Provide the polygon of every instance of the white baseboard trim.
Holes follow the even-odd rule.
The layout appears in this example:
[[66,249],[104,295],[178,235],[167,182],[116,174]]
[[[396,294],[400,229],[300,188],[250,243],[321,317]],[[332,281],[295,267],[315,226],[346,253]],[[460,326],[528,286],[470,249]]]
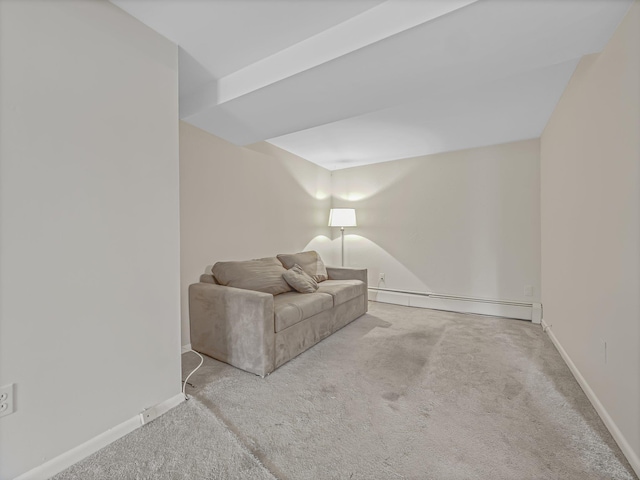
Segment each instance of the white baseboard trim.
[[552,329],[552,325],[548,325],[543,318],[542,323],[543,331],[547,333],[552,342],[569,368],[578,383],[586,395],[607,428],[625,456],[638,477],[640,477],[640,458],[637,452],[633,451],[630,445],[597,396],[571,359],[554,334]]
[[433,296],[421,295],[417,293],[376,290],[369,289],[369,299],[373,301],[414,307],[450,311],[464,313],[470,313],[528,320],[536,322],[537,319],[533,313],[532,304],[519,303],[515,302],[502,302],[495,300],[486,300],[478,299],[474,301],[473,299],[440,298]]
[[[139,413],[133,417],[100,434],[84,443],[58,456],[35,468],[30,470],[15,478],[14,480],[45,480],[61,472],[81,460],[103,448],[122,437],[142,426],[142,420]],[[162,402],[154,407],[158,413],[158,417],[185,400],[184,395],[180,393]]]
[[192,350],[191,345],[191,343],[187,344],[186,344],[181,347],[181,353],[183,354],[187,352]]

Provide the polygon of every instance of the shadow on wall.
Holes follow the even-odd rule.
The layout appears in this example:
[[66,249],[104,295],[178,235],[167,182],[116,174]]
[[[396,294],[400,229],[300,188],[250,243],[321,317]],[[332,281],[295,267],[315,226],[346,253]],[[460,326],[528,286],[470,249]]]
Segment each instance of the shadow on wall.
[[[483,202],[474,202],[469,192],[473,185],[457,186],[455,195],[441,195],[435,185],[431,185],[418,178],[412,178],[408,171],[404,181],[400,179],[363,201],[353,203],[361,220],[358,234],[377,247],[378,251],[369,251],[365,258],[373,259],[385,269],[387,287],[392,288],[424,291],[426,286],[428,291],[450,294],[462,294],[495,297],[497,284],[495,252],[491,246],[494,235],[483,211]],[[400,269],[390,265],[391,258]]]
[[[404,264],[392,254],[371,240],[361,235],[353,234],[346,234],[345,239],[345,267],[368,268],[368,283],[370,287],[402,289],[421,291],[432,291],[431,287],[418,277]],[[333,250],[338,252],[338,263],[339,265],[340,238],[332,240]],[[380,278],[381,273],[393,278],[392,282]],[[370,261],[375,258],[375,262]]]
[[[279,161],[280,165],[287,171],[290,177],[312,197],[317,200],[324,200],[329,199],[332,185],[317,173],[317,169],[324,170],[322,167],[310,163],[307,172],[302,172],[300,168],[301,158],[294,155],[267,142],[260,142],[244,147],[242,147],[271,157],[276,157]],[[329,177],[330,175],[329,171],[325,170]]]
[[370,285],[376,286],[380,273],[385,273],[385,287],[505,300],[525,300],[523,290],[524,284],[539,285],[539,245],[535,240],[539,235],[539,192],[537,150],[525,142],[513,144],[400,161],[342,170],[334,172],[334,207],[356,208],[358,224],[345,238],[345,265],[360,265],[368,267]]
[[[387,190],[400,183],[411,173],[412,167],[411,162],[393,162],[393,168],[387,168],[383,176],[369,177],[371,176],[345,175],[335,174],[332,179],[332,189],[335,199],[339,202],[332,207],[343,208],[357,208],[357,203],[352,203],[348,204],[345,202],[360,202],[369,199],[382,191]],[[356,172],[360,167],[344,170]]]
[[[409,160],[404,162],[394,162],[394,168],[386,168],[386,164],[379,167],[385,172],[381,175],[360,176],[356,173],[361,167],[348,169],[356,175],[341,175],[348,170],[340,172],[333,177],[334,199],[333,207],[344,208],[355,208],[359,227],[349,228],[345,233],[345,258],[344,263],[346,267],[360,267],[368,269],[368,285],[373,287],[414,290],[419,291],[432,291],[425,279],[421,279],[409,266],[412,258],[407,258],[407,264],[403,263],[401,251],[407,249],[407,231],[394,223],[397,216],[398,194],[402,195],[403,186],[413,170],[413,165]],[[338,231],[332,238],[332,249],[337,255],[335,264],[340,265],[341,238]],[[381,280],[380,274],[385,274],[385,279]],[[346,232],[350,231],[358,231],[358,234]],[[377,242],[386,243],[384,247]]]
[[[390,254],[378,245],[362,236],[354,234],[345,234],[345,267],[368,268],[368,286],[373,287],[388,288],[385,281],[380,280],[380,273],[387,272],[393,272],[396,279],[405,279],[393,287],[400,289],[411,289],[421,291],[430,291],[429,286],[425,284],[406,267]],[[326,266],[341,266],[341,240],[339,234],[332,239],[323,235],[318,236],[313,239],[305,246],[304,251],[311,250],[317,250]],[[377,259],[374,265],[368,261],[372,258]]]
[[318,252],[325,265],[331,266],[340,264],[339,251],[336,253],[334,242],[328,237],[324,235],[318,235],[311,240],[301,251],[305,251],[314,250]]

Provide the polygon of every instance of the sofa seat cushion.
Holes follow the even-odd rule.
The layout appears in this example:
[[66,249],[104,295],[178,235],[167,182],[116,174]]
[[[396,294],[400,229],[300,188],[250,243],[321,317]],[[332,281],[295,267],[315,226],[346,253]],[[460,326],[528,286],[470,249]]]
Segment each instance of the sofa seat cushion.
[[333,298],[333,305],[337,306],[366,293],[366,284],[360,280],[328,280],[319,284],[319,288],[317,293],[325,293],[331,295]]
[[333,307],[333,299],[331,295],[324,293],[303,293],[292,292],[274,296],[274,313],[275,321],[274,325],[276,333],[303,320]]

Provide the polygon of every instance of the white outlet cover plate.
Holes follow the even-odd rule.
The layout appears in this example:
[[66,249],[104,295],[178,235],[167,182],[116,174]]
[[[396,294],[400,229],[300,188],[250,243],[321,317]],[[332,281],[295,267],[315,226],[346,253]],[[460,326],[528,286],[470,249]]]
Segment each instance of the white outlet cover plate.
[[154,406],[144,410],[140,415],[141,415],[142,423],[145,424],[150,422],[158,417],[159,415],[158,409]]
[[14,384],[11,384],[0,387],[0,417],[8,415],[14,412]]

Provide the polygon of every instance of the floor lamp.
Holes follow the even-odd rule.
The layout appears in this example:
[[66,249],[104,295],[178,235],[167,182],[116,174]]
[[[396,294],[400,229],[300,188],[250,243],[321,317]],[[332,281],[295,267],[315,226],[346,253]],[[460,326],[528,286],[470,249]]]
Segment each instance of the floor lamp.
[[355,209],[351,208],[333,208],[330,210],[329,223],[329,227],[340,227],[341,231],[341,266],[344,266],[344,227],[353,227],[357,226],[356,219]]

